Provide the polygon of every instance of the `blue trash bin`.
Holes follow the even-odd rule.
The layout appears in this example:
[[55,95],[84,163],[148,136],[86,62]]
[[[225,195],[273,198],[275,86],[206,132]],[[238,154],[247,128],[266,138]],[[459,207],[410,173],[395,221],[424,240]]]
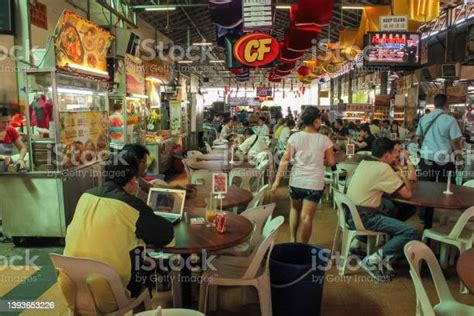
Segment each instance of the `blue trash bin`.
[[319,315],[322,299],[325,269],[330,259],[330,251],[317,246],[298,243],[275,244],[270,256],[270,274],[272,293],[272,308],[274,316],[280,316]]

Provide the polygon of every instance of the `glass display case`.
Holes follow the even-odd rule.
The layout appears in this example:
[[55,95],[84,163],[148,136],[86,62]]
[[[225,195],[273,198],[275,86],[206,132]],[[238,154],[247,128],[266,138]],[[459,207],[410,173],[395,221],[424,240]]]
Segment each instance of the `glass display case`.
[[111,147],[120,149],[124,144],[131,143],[137,143],[144,144],[146,136],[146,122],[145,118],[149,115],[148,101],[147,98],[139,97],[128,97],[110,96],[110,114],[109,118],[110,134],[110,143]]
[[12,238],[17,246],[24,237],[65,237],[67,226],[72,219],[79,198],[86,190],[101,184],[103,176],[103,165],[100,161],[109,151],[107,82],[87,76],[77,76],[52,69],[41,69],[25,71],[27,106],[27,135],[29,151],[29,163],[28,172],[21,173],[1,174],[0,187],[0,199],[4,202],[2,208],[3,234]]
[[108,150],[109,145],[107,83],[93,79],[80,78],[53,70],[49,71],[43,70],[39,71],[27,71],[26,76],[26,90],[28,106],[27,115],[30,152],[30,171],[59,171],[89,164],[95,162],[102,152]]

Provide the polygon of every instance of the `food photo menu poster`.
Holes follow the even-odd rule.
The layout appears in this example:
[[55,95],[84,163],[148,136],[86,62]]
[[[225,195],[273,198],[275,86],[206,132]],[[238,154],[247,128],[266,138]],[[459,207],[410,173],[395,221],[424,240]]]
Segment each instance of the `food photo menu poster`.
[[59,69],[68,69],[73,67],[74,71],[87,70],[99,70],[103,72],[107,72],[107,52],[114,37],[108,32],[89,21],[70,11],[65,10],[59,20],[54,32],[56,55],[56,64]]
[[212,176],[212,193],[215,194],[226,194],[227,192],[227,174],[225,173],[213,173]]

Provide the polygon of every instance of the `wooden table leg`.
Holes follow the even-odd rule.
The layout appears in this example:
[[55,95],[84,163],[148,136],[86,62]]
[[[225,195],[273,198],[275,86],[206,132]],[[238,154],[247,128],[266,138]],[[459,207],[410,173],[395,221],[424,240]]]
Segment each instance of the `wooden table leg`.
[[434,209],[431,207],[427,207],[425,208],[424,221],[424,229],[428,229],[432,228],[433,218]]
[[183,308],[187,308],[191,309],[192,307],[192,289],[191,284],[192,286],[191,278],[192,274],[190,269],[186,266],[186,262],[190,261],[189,260],[190,255],[188,254],[182,254],[181,257],[185,264],[181,271],[180,276],[180,280],[179,280],[181,287],[182,302]]

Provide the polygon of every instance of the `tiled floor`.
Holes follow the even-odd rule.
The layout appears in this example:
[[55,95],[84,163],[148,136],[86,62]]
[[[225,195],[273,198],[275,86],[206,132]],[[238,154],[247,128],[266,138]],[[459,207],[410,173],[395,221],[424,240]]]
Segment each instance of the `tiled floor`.
[[[415,292],[408,271],[407,264],[401,263],[397,277],[391,283],[379,283],[372,281],[362,270],[349,271],[344,278],[339,277],[335,268],[331,268],[326,274],[321,311],[321,315],[335,316],[340,315],[362,316],[375,315],[415,315]],[[21,315],[67,315],[66,305],[55,282],[55,275],[49,262],[47,254],[51,252],[61,252],[61,248],[53,247],[36,247],[32,249],[32,254],[40,256],[36,263],[42,268],[38,271],[21,269],[21,262],[17,264],[18,272],[11,268],[0,270],[0,296],[4,299],[28,299],[42,301],[54,301],[56,306],[55,311],[25,311]],[[315,216],[311,243],[327,248],[331,248],[336,222],[335,212],[326,202],[321,205]],[[220,291],[219,298],[219,310],[214,315],[225,316],[242,315],[251,316],[260,314],[258,304],[251,304],[241,305],[239,298],[240,291],[237,287]],[[474,294],[463,295],[459,293],[459,281],[453,266],[447,273],[448,283],[454,297],[461,302],[474,306]],[[286,187],[282,187],[274,198],[267,196],[267,202],[273,201],[278,204],[274,215],[282,215],[288,217],[289,204]],[[16,248],[11,244],[0,244],[0,253],[10,257],[16,254],[24,253],[27,248]],[[163,306],[171,306],[171,292],[161,292],[154,298],[154,302]],[[278,236],[278,242],[288,242],[288,223],[285,223]],[[436,293],[433,285],[429,280],[427,272],[424,279],[429,290],[430,299],[435,303]],[[409,222],[421,231],[422,226],[414,216]],[[182,184],[184,179],[182,175],[173,180],[173,184]],[[311,297],[302,297],[302,299],[311,300]],[[0,311],[0,315],[6,314]],[[14,278],[10,276],[19,276]]]

